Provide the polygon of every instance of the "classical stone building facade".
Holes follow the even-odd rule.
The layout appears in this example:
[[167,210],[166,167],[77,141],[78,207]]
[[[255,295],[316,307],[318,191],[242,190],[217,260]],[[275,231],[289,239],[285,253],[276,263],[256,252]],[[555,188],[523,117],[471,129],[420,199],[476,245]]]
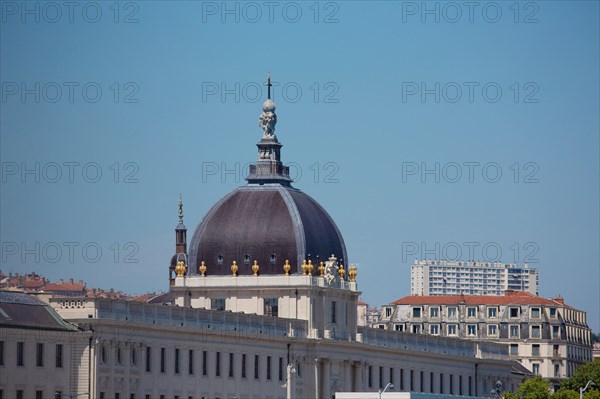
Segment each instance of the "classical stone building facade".
[[90,348],[91,333],[83,332],[74,325],[65,321],[47,304],[24,293],[0,291],[0,399],[23,399],[68,398],[89,393],[89,368],[92,362]]
[[556,384],[562,379],[570,377],[579,365],[592,359],[591,331],[587,324],[586,313],[565,304],[563,298],[545,299],[523,291],[508,291],[502,296],[463,295],[445,296],[406,296],[382,307],[381,318],[372,325],[378,328],[446,337],[498,342],[507,345],[511,357],[517,360],[534,374],[540,375]]

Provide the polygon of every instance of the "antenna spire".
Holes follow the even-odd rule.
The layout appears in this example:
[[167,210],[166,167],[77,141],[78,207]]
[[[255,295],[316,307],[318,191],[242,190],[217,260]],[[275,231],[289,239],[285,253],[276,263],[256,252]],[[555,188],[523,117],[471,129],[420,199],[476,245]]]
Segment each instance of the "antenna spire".
[[179,223],[182,224],[183,224],[183,207],[182,196],[180,193],[179,200],[178,208],[179,212]]

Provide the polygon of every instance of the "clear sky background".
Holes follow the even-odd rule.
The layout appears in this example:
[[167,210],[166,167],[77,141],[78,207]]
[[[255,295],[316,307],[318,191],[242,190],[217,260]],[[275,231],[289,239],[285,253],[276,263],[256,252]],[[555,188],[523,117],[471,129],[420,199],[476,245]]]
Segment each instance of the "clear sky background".
[[74,2],[71,10],[60,3],[1,1],[1,212],[2,272],[37,272],[53,279],[74,277],[94,286],[136,293],[168,289],[167,266],[173,253],[178,195],[183,194],[188,237],[213,203],[244,181],[243,165],[254,161],[261,131],[256,123],[267,91],[261,85],[271,71],[278,117],[277,134],[283,145],[283,159],[301,179],[294,184],[318,200],[333,217],[344,235],[351,263],[359,265],[358,281],[365,301],[378,306],[410,293],[410,265],[415,258],[453,258],[525,263],[540,269],[541,296],[563,295],[567,303],[587,311],[592,330],[600,331],[599,186],[599,2],[475,2],[473,7],[458,3],[370,2],[227,3],[190,1]]

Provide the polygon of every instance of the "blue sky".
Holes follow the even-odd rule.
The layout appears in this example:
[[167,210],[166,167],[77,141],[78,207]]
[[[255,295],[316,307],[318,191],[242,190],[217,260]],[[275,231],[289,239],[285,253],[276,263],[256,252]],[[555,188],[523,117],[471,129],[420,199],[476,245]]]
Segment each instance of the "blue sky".
[[1,2],[1,211],[2,271],[37,272],[50,277],[84,279],[89,285],[140,293],[167,288],[167,265],[173,252],[178,196],[183,195],[188,236],[214,201],[244,182],[243,166],[255,160],[260,131],[257,122],[266,93],[262,85],[269,70],[272,75],[283,159],[300,178],[295,185],[317,199],[334,217],[345,238],[351,263],[359,265],[358,282],[367,303],[380,305],[410,293],[410,263],[418,257],[470,259],[469,248],[475,259],[514,262],[540,268],[541,296],[563,295],[569,304],[587,310],[591,328],[600,331],[599,186],[599,2],[475,2],[471,9],[462,2],[273,2],[197,2],[193,1],[75,2],[71,10],[60,3]]

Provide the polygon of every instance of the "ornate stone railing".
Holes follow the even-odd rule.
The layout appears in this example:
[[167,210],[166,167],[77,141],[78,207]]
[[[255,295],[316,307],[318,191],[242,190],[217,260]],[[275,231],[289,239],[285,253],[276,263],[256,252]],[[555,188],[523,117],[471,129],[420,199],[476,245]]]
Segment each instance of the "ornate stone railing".
[[357,341],[361,341],[366,344],[408,350],[464,357],[475,358],[500,359],[505,360],[509,359],[507,345],[503,344],[488,342],[478,342],[455,338],[434,336],[426,334],[417,334],[365,327],[358,327],[358,334]]
[[206,331],[216,331],[258,336],[287,337],[306,337],[308,332],[308,326],[306,321],[302,320],[263,316],[225,311],[220,311],[151,304],[139,302],[99,298],[95,299],[79,298],[75,300],[61,298],[51,299],[51,305],[65,320],[90,319],[106,319],[169,326],[196,328]]

